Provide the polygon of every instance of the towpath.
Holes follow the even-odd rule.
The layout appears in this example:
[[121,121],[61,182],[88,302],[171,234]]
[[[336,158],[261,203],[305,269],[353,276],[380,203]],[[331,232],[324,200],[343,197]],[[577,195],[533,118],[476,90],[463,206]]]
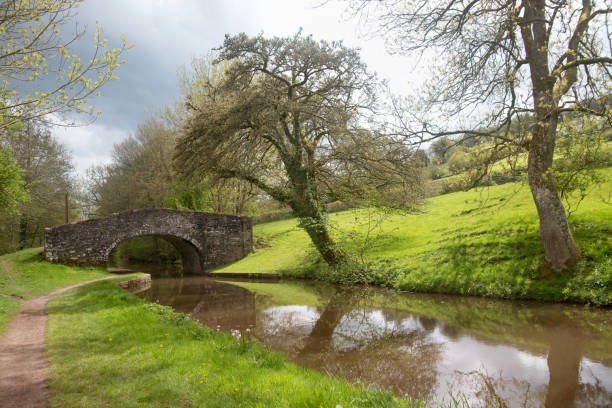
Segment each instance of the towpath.
[[114,278],[117,276],[110,276],[88,281],[65,287],[34,299],[24,301],[16,317],[8,323],[6,331],[0,338],[0,407],[5,408],[32,408],[47,407],[49,394],[48,385],[48,378],[50,365],[46,353],[46,347],[45,338],[47,322],[47,315],[45,311],[45,306],[50,299],[65,292],[70,289],[98,281]]

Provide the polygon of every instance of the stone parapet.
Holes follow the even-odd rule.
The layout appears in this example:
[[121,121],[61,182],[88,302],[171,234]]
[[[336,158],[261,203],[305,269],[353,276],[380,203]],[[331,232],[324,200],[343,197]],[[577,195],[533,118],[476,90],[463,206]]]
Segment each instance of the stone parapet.
[[122,241],[139,236],[155,236],[165,238],[179,251],[182,257],[184,272],[189,273],[199,273],[240,259],[248,254],[252,248],[252,223],[249,217],[210,213],[163,209],[140,209],[123,212],[100,218],[58,226],[53,228],[46,228],[44,242],[46,259],[52,262],[80,265],[106,266],[111,251]]

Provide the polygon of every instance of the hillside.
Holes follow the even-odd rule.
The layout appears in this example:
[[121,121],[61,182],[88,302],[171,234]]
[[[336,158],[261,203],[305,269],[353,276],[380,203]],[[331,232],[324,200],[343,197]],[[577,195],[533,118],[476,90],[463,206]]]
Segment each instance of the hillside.
[[[524,183],[512,183],[429,198],[417,214],[385,214],[365,209],[348,210],[329,215],[336,240],[343,243],[359,265],[363,261],[369,265],[365,277],[372,282],[411,291],[449,293],[492,297],[584,302],[605,305],[612,305],[612,184],[608,182],[594,188],[570,217],[573,234],[585,254],[571,275],[551,277],[540,268],[543,252],[538,236],[538,219],[529,189]],[[304,231],[298,227],[296,218],[256,225],[254,229],[255,251],[245,259],[216,270],[222,272],[280,273],[286,276],[335,278],[318,256]],[[612,175],[612,167],[600,170],[609,182]]]

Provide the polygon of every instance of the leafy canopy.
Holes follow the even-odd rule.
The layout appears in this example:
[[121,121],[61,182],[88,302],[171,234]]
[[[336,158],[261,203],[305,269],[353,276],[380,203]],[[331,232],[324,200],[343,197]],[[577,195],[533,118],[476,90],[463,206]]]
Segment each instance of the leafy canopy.
[[190,109],[184,135],[179,140],[176,158],[177,167],[186,175],[203,175],[214,173],[221,177],[243,179],[255,185],[275,199],[292,207],[299,206],[301,190],[307,189],[317,201],[322,203],[344,198],[361,198],[375,190],[378,194],[402,188],[406,194],[419,178],[410,161],[412,153],[399,143],[366,128],[368,116],[375,112],[379,82],[361,61],[357,50],[345,47],[341,42],[317,41],[298,32],[294,37],[282,38],[249,37],[245,34],[227,36],[214,63],[206,67],[196,60],[192,77],[185,81],[185,100]]
[[5,147],[0,146],[0,211],[10,213],[14,213],[18,210],[18,205],[27,201],[28,196],[24,188],[24,182],[22,179],[22,171],[15,162],[11,150]]
[[[72,51],[71,47],[85,32],[77,29],[67,37],[62,37],[62,29],[72,22],[76,10],[84,0],[1,0],[0,5],[0,73],[0,129],[4,129],[19,121],[43,116],[52,113],[62,114],[73,111],[95,114],[93,105],[89,105],[89,98],[97,94],[100,87],[109,81],[118,78],[114,73],[121,63],[120,56],[125,50],[131,47],[122,35],[122,46],[115,48],[109,48],[107,40],[102,38],[103,27],[98,24],[93,36],[94,46],[91,58],[83,59]],[[48,79],[55,76],[55,81]]]

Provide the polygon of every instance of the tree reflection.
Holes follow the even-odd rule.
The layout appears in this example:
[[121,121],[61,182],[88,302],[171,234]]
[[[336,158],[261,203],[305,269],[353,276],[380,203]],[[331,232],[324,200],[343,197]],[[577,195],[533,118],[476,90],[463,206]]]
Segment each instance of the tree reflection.
[[436,326],[430,319],[424,318],[424,325],[417,319],[412,318],[409,325],[403,324],[411,315],[404,311],[370,308],[367,303],[368,291],[343,289],[338,291],[332,298],[321,314],[296,358],[296,362],[330,373],[343,376],[357,383],[378,384],[393,391],[397,394],[423,398],[429,397],[434,389],[437,379],[437,362],[439,358],[441,345],[433,343],[427,337],[428,331],[422,326]]
[[488,373],[484,366],[481,369],[468,372],[456,371],[453,376],[449,381],[451,388],[454,392],[456,398],[461,398],[466,400],[470,408],[483,407],[509,408],[510,407],[533,408],[541,407],[546,391],[546,385],[534,386],[528,381],[512,378],[508,378],[501,370],[494,375]]
[[[457,396],[464,395],[472,406],[544,407],[610,407],[612,403],[610,380],[609,350],[604,350],[611,337],[603,330],[610,325],[604,314],[590,310],[583,314],[577,308],[563,305],[526,304],[475,299],[402,294],[370,288],[341,287],[333,294],[327,291],[312,304],[275,303],[270,296],[258,304],[256,336],[273,349],[287,352],[296,362],[361,383],[373,383],[392,390],[399,395],[407,394],[414,398],[448,400],[448,391]],[[255,326],[255,299],[252,293],[242,288],[199,277],[187,277],[183,279],[153,280],[152,299],[169,305],[214,328],[232,330]],[[324,307],[317,306],[324,299],[328,300]]]
[[176,311],[187,314],[193,319],[209,327],[230,331],[238,330],[242,333],[248,328],[254,327],[256,322],[255,296],[249,291],[243,288],[207,278],[195,276],[189,276],[180,278],[159,278],[154,280],[152,287],[146,295],[151,301],[171,306]]
[[[580,382],[580,372],[583,352],[587,339],[579,330],[568,321],[561,323],[550,328],[550,345],[547,358],[547,363],[549,374],[548,384],[538,387],[527,381],[509,377],[501,371],[495,376],[489,375],[484,367],[479,370],[468,372],[456,372],[451,387],[458,390],[471,390],[468,399],[483,402],[495,406],[504,407],[519,406],[524,408],[544,406],[548,408],[601,407],[612,407],[612,393],[606,390],[599,379],[595,377],[595,383]],[[479,406],[472,403],[470,406]]]
[[352,288],[341,288],[331,297],[328,303],[316,322],[301,351],[298,356],[298,360],[304,360],[314,356],[317,358],[327,351],[331,351],[332,340],[334,331],[339,324],[344,316],[355,307],[364,296],[360,291]]
[[569,408],[574,407],[574,403],[579,384],[579,378],[580,366],[585,339],[578,330],[568,325],[561,325],[550,330],[551,340],[547,361],[549,370],[549,384],[545,404],[546,408]]

